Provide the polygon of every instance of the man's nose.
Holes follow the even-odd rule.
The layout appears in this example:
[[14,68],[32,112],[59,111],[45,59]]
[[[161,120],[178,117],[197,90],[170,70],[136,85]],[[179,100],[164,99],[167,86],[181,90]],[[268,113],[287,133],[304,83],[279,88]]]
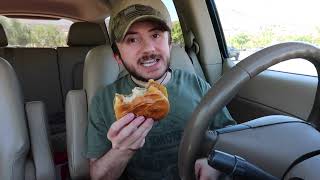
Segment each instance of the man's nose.
[[155,49],[155,43],[152,41],[148,39],[145,39],[143,42],[143,47],[142,48],[144,49],[141,49],[145,52],[153,52]]

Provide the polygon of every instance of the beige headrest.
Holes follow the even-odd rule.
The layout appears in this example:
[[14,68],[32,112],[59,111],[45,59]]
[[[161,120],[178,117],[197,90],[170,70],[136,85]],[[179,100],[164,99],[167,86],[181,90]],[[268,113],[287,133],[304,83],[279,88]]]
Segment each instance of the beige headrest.
[[7,37],[3,27],[0,23],[0,47],[4,47],[8,45]]
[[69,31],[67,44],[70,46],[95,46],[102,45],[106,44],[106,38],[103,31],[100,26],[100,25],[95,23],[89,22],[77,22],[73,24],[72,24]]
[[90,103],[92,98],[98,89],[103,87],[114,82],[116,80],[117,80],[121,70],[120,67],[114,58],[112,48],[108,45],[103,45],[105,46],[100,46],[96,47],[89,51],[86,57],[84,65],[83,80],[83,86],[87,93],[88,103],[89,105]]

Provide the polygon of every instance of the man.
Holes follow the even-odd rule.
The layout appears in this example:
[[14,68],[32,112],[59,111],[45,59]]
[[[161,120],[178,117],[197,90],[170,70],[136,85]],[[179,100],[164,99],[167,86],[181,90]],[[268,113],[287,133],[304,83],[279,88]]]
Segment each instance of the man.
[[[173,70],[169,69],[170,61],[171,37],[171,21],[168,11],[160,0],[122,0],[113,6],[110,22],[110,36],[116,61],[125,67],[129,74],[110,85],[99,91],[93,99],[89,109],[89,119],[87,133],[87,156],[90,160],[90,173],[92,179],[117,179],[124,176],[128,179],[179,179],[177,163],[178,159],[178,150],[184,127],[191,114],[210,87],[205,81],[193,74],[179,70]],[[156,123],[150,117],[136,117],[131,112],[116,122],[113,110],[113,101],[115,93],[130,94],[132,89],[136,86],[145,86],[148,79],[153,79],[166,86],[169,95],[170,111],[167,117]],[[204,158],[195,163],[195,173],[197,178],[204,179],[216,178],[217,172],[208,165]],[[212,121],[211,128],[220,128],[234,123],[225,107]]]

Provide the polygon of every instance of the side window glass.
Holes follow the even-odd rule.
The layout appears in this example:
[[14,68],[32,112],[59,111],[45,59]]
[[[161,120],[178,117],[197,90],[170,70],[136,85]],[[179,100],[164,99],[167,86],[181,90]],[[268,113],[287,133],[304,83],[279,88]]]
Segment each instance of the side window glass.
[[[268,46],[278,43],[292,41],[298,41],[312,44],[318,46],[320,45],[320,25],[316,23],[320,14],[317,8],[320,4],[317,0],[298,1],[282,0],[244,0],[240,1],[234,0],[215,0],[219,15],[221,24],[223,29],[228,48],[229,55],[236,63],[257,51]],[[317,76],[316,70],[311,63],[303,59],[293,59],[268,68],[272,70],[286,72],[306,75]]]
[[[164,3],[168,10],[169,11],[172,22],[172,32],[171,30],[172,41],[173,43],[182,46],[180,47],[184,47],[185,43],[184,42],[183,36],[180,23],[178,17],[174,4],[172,0],[162,0],[163,4]],[[109,32],[109,27],[108,29],[109,23],[109,19],[110,19],[109,17],[105,19],[105,22],[108,30]]]
[[182,47],[184,47],[185,43],[184,42],[183,36],[180,23],[178,17],[174,4],[172,0],[162,0],[163,4],[164,3],[168,10],[169,11],[172,22],[172,30],[171,34],[173,43],[174,43],[181,46]]
[[67,20],[41,20],[21,19],[7,18],[3,16],[0,16],[0,22],[5,30],[8,41],[8,46],[15,47],[57,47],[66,46],[67,34],[72,22]]

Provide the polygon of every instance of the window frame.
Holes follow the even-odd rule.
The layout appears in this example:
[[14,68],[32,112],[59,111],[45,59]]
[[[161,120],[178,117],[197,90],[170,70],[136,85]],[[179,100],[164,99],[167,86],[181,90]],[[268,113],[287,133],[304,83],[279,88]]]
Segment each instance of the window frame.
[[223,60],[226,58],[230,58],[230,55],[227,48],[227,44],[225,38],[221,22],[220,21],[220,20],[217,8],[215,3],[214,0],[206,0],[206,2],[209,14],[211,19],[212,25],[214,29],[218,44],[220,52],[223,58]]

